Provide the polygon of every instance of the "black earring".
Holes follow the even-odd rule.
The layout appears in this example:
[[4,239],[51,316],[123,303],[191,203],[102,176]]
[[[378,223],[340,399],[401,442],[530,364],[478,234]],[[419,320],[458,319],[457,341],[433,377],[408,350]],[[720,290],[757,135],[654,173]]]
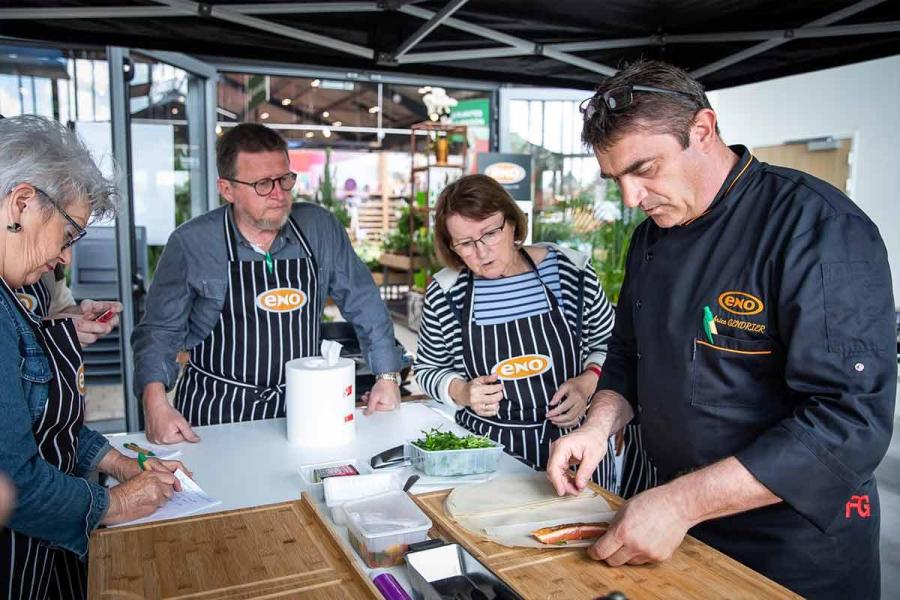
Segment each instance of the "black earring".
[[21,225],[18,223],[14,223],[7,225],[7,230],[13,233],[19,233],[22,229]]

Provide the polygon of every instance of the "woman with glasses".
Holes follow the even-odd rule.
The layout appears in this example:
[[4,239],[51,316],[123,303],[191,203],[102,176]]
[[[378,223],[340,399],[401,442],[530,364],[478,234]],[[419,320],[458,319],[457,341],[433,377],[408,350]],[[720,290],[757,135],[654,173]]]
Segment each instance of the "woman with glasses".
[[[504,445],[505,451],[539,471],[546,467],[551,442],[580,425],[600,376],[607,340],[613,326],[613,311],[599,285],[597,275],[584,254],[553,244],[522,245],[528,229],[525,215],[499,183],[484,175],[467,175],[445,188],[437,201],[435,216],[435,249],[446,266],[428,286],[414,369],[419,384],[429,395],[457,409],[456,420],[461,426]],[[606,460],[598,466],[593,479],[609,490],[616,491],[615,460],[610,441]]]
[[[85,560],[90,532],[99,525],[119,523],[151,514],[180,488],[172,472],[182,465],[175,461],[149,460],[150,470],[143,471],[137,462],[113,449],[103,436],[84,426],[84,372],[80,345],[71,319],[41,321],[20,302],[13,289],[36,283],[42,275],[71,260],[71,246],[84,236],[88,220],[115,215],[115,190],[102,175],[82,142],[63,125],[33,115],[0,120],[0,382],[0,471],[9,477],[16,489],[17,500],[13,514],[0,533],[0,590],[10,598],[83,598],[86,594]],[[120,484],[108,490],[85,477],[95,470],[112,475]]]

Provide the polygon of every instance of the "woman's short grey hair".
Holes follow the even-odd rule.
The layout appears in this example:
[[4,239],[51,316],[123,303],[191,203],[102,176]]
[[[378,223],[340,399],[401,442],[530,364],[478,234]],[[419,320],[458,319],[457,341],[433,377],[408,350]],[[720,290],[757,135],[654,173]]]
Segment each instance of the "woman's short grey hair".
[[[75,132],[58,122],[34,115],[23,115],[0,120],[0,199],[5,199],[18,184],[27,183],[41,190],[60,205],[64,209],[76,200],[88,200],[93,221],[114,218],[118,207],[118,194],[113,181],[105,177],[97,166],[88,149]],[[48,202],[42,196],[41,202]]]

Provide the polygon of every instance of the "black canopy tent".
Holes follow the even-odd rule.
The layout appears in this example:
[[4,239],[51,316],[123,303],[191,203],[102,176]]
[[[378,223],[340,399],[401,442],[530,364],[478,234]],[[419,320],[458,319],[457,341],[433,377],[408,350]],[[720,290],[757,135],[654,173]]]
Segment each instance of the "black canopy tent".
[[0,35],[18,38],[175,51],[224,58],[321,66],[360,71],[392,72],[516,84],[589,89],[618,66],[641,57],[663,59],[687,69],[711,90],[900,53],[900,3],[896,0],[821,0],[801,2],[774,0],[453,0],[350,2],[137,0],[33,0],[7,3],[0,10]]

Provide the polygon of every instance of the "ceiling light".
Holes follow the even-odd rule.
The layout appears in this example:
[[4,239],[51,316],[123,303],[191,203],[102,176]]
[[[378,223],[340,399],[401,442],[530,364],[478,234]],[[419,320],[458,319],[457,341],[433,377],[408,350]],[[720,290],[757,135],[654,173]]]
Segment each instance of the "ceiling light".
[[322,117],[325,118],[329,118],[330,114],[328,111],[324,111],[322,114]]
[[369,113],[374,114],[379,112],[380,108],[378,106],[374,106],[368,109],[368,111]]
[[335,121],[331,124],[335,127],[341,127],[343,123],[341,122],[343,121]]
[[305,133],[305,137],[308,138],[312,138],[315,134],[313,131],[309,131]]
[[331,137],[331,133],[330,129],[326,128],[322,130],[322,133],[325,138],[329,138]]
[[321,83],[319,79],[315,79],[310,82],[311,87],[312,87],[316,88],[320,86],[320,82]]
[[270,115],[269,114],[268,112],[262,112],[260,116],[261,119],[264,120],[268,119]]
[[185,101],[185,96],[181,95],[178,98],[178,102],[183,104]]
[[217,135],[221,135],[223,131],[223,128],[219,125],[217,125],[215,129],[215,131]]
[[284,98],[281,102],[282,105],[285,106],[289,106],[292,102],[293,101],[289,98]]
[[174,115],[178,115],[179,111],[178,112],[178,108],[173,107],[171,110],[171,114]]

